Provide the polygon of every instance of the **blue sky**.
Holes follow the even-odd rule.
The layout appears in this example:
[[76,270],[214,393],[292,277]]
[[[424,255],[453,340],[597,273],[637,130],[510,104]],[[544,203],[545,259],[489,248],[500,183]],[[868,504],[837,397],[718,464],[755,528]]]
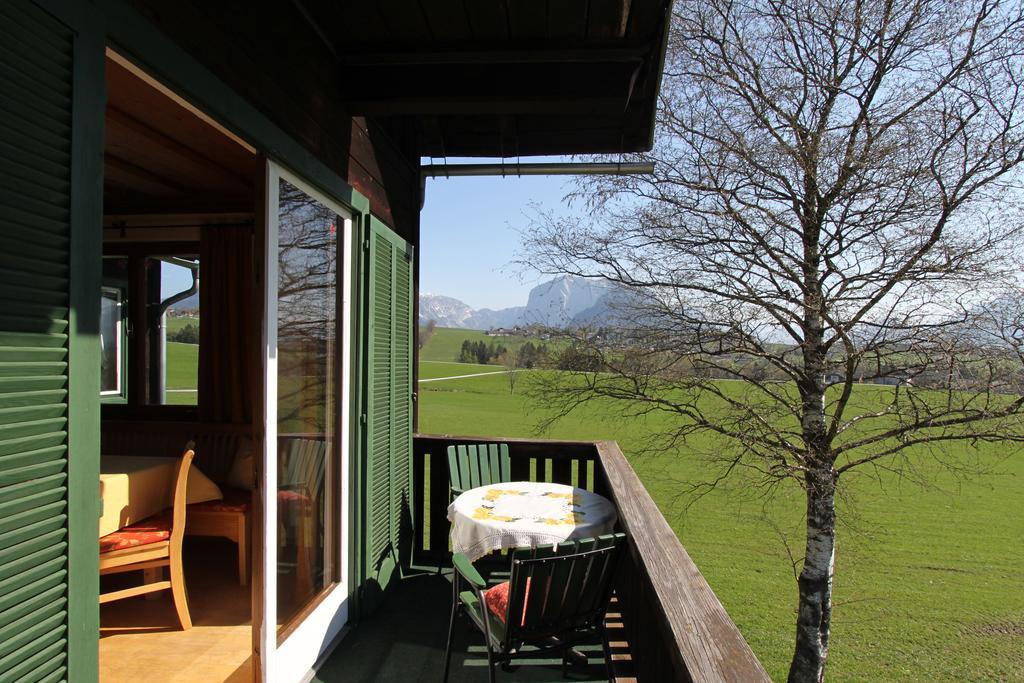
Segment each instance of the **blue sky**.
[[473,308],[503,308],[525,304],[530,289],[545,279],[513,262],[521,246],[521,232],[528,228],[531,203],[541,208],[557,210],[564,206],[562,199],[572,188],[572,176],[499,177],[440,178],[427,180],[426,197],[421,217],[420,278],[421,291],[454,297],[463,301]]

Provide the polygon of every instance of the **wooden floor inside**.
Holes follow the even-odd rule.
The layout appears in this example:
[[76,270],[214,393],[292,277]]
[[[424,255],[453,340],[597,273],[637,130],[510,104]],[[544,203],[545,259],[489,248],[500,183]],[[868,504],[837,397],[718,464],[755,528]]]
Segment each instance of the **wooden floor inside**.
[[[151,681],[215,683],[219,682],[244,683],[251,681],[251,616],[249,587],[238,584],[236,546],[229,541],[215,538],[188,537],[183,550],[189,607],[194,626],[186,632],[180,629],[169,590],[156,593],[154,599],[138,597],[102,605],[99,647],[100,681],[104,683]],[[107,589],[107,581],[140,581],[140,573],[103,577],[103,590]]]

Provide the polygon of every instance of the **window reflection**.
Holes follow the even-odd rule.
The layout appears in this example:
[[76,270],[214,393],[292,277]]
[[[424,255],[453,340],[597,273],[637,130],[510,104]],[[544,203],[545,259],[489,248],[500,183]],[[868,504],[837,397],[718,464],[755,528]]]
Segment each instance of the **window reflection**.
[[101,369],[101,395],[120,395],[122,391],[122,356],[123,352],[122,333],[122,299],[120,289],[103,287],[102,291],[100,327]]
[[327,486],[330,455],[334,450],[336,410],[337,315],[338,215],[282,178],[279,185],[277,357],[278,369],[278,555],[278,624],[285,624],[331,581],[331,548],[328,512],[332,487]]

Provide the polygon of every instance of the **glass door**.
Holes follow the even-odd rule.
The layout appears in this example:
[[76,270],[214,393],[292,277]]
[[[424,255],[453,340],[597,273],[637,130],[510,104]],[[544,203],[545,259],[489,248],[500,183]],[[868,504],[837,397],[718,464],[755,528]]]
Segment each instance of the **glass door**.
[[268,161],[267,192],[265,359],[267,374],[265,401],[266,432],[262,494],[266,523],[263,530],[263,616],[260,634],[264,681],[297,681],[304,677],[348,619],[347,545],[349,522],[346,514],[348,483],[350,373],[352,221],[345,209],[276,165]]

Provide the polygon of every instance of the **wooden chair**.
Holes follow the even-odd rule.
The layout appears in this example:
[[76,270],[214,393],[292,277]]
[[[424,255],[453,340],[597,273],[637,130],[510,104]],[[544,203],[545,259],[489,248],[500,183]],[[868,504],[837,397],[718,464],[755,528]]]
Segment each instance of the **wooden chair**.
[[160,580],[129,588],[101,594],[99,600],[100,604],[167,589],[171,590],[176,611],[183,631],[191,628],[182,563],[182,544],[185,526],[188,473],[194,457],[194,444],[189,442],[181,459],[174,484],[172,508],[100,538],[100,575],[142,570],[148,575],[153,570],[169,567],[169,580]]
[[486,485],[511,481],[509,450],[507,444],[488,443],[484,444],[449,446],[447,450],[450,486],[450,501],[459,495],[467,490]]
[[543,650],[561,650],[563,674],[565,676],[572,645],[580,636],[600,634],[603,642],[605,663],[611,678],[610,656],[604,621],[611,595],[617,555],[626,536],[622,532],[595,538],[563,542],[557,547],[520,548],[513,552],[510,580],[490,588],[465,555],[456,554],[453,559],[454,570],[451,618],[445,656],[444,682],[448,679],[455,623],[459,613],[464,614],[484,635],[488,659],[489,681],[495,683],[495,664],[506,665],[524,644],[532,644]]

